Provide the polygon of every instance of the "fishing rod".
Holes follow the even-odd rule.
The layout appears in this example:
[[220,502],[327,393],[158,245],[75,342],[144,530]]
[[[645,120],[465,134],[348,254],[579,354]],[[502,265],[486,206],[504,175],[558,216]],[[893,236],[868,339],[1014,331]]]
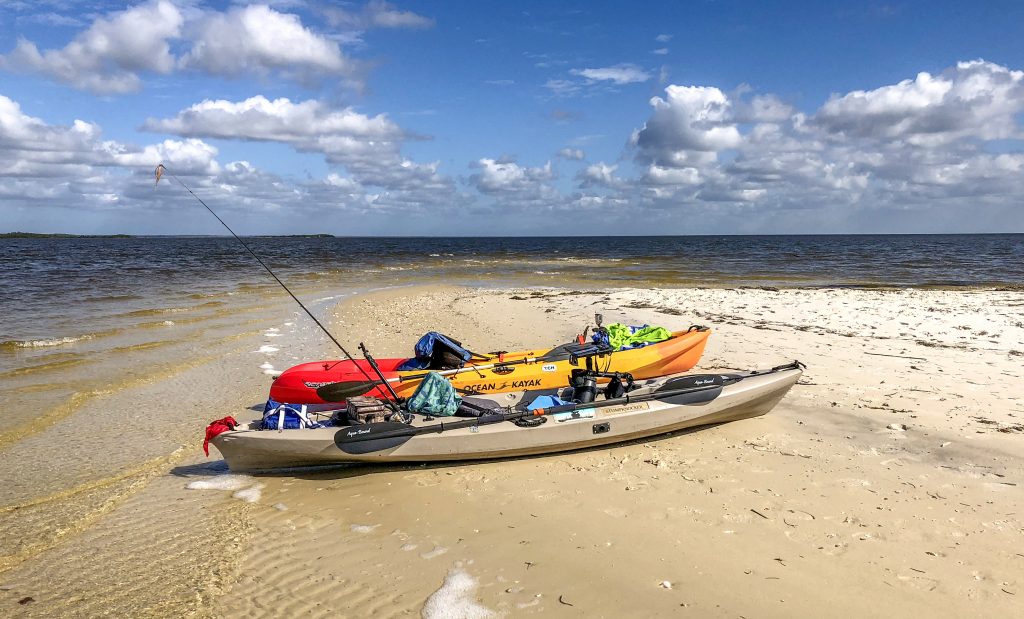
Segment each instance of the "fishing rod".
[[373,380],[338,340],[314,315],[270,268],[250,247],[243,239],[239,237],[223,219],[219,216],[197,195],[182,181],[161,163],[155,170],[156,180],[154,186],[154,191],[162,175],[165,173],[176,181],[214,216],[248,252],[273,278],[289,295],[341,351],[345,356],[357,366],[368,381]]

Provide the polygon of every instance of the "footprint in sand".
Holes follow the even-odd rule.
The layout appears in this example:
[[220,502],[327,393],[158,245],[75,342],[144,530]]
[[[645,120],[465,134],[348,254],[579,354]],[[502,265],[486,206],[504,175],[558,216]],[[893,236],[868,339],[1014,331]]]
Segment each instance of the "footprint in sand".
[[439,546],[435,546],[435,548],[428,552],[419,554],[422,559],[432,559],[444,554],[448,551],[446,548]]

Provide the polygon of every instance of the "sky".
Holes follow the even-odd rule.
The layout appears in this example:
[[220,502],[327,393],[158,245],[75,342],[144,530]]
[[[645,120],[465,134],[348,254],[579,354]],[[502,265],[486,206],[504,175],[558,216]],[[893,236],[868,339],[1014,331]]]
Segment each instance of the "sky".
[[156,234],[222,234],[218,224],[172,177],[154,185],[154,168],[161,163],[242,234],[433,235],[583,235],[1024,232],[1024,2],[571,2],[409,1],[329,2],[286,0],[268,2],[0,0],[0,231]]

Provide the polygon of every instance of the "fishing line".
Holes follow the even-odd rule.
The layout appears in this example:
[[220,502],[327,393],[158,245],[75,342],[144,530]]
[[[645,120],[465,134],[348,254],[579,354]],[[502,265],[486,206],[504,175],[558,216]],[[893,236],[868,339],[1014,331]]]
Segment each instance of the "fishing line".
[[175,180],[203,205],[232,235],[278,283],[342,352],[345,356],[357,366],[368,381],[373,381],[368,374],[336,338],[314,315],[255,252],[232,230],[230,226],[210,208],[207,204],[176,176],[168,170],[163,164],[159,164],[155,171],[156,180],[154,190],[164,172]]

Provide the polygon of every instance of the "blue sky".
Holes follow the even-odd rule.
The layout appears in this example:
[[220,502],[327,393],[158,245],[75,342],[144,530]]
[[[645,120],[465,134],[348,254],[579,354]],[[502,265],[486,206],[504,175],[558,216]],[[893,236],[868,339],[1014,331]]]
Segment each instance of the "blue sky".
[[174,184],[153,189],[152,168],[161,161],[244,233],[422,234],[628,234],[1024,231],[1024,44],[1020,35],[1024,7],[1018,3],[848,3],[666,2],[662,3],[320,2],[293,0],[257,5],[167,0],[132,3],[0,0],[0,222],[0,229],[92,233],[219,233],[214,222]]

